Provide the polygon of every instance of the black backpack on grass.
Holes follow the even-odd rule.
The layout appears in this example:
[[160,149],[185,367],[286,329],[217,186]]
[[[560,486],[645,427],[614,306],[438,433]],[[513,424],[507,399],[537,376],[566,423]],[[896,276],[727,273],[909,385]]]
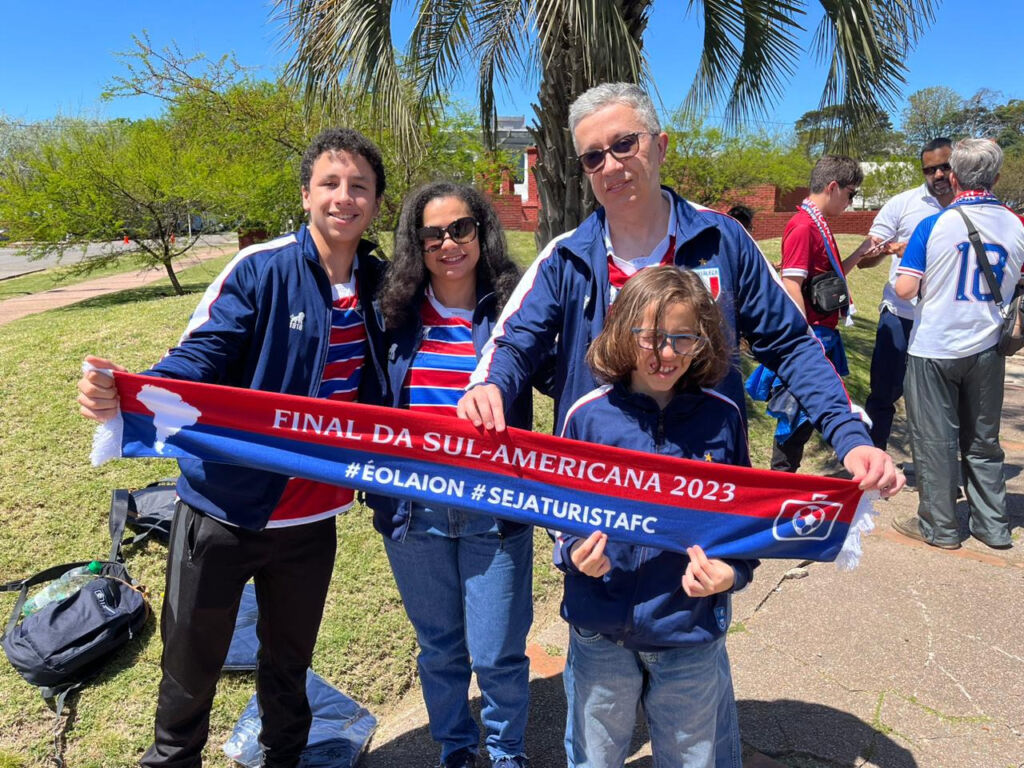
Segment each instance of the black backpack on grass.
[[18,591],[19,595],[0,641],[10,663],[26,681],[39,687],[44,698],[53,699],[57,720],[54,762],[62,766],[59,722],[67,696],[101,671],[114,652],[138,635],[150,613],[147,592],[129,574],[123,562],[121,546],[125,525],[126,505],[118,503],[116,490],[109,522],[112,544],[110,556],[94,579],[64,599],[51,602],[23,619],[20,613],[32,587],[54,580],[72,568],[88,565],[89,561],[54,566],[27,578],[0,585],[0,591]]

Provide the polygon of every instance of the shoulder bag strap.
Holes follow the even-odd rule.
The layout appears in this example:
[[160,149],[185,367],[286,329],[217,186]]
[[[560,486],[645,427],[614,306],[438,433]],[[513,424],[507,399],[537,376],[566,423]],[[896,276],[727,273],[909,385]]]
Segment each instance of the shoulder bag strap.
[[123,559],[121,549],[128,513],[130,493],[127,489],[115,489],[112,494],[108,525],[112,546],[108,560],[121,563]]
[[1001,288],[997,281],[978,233],[972,222],[960,206],[954,206],[955,210],[959,213],[965,223],[969,240],[974,250],[979,267],[984,273],[992,294],[1001,312],[1004,305]]

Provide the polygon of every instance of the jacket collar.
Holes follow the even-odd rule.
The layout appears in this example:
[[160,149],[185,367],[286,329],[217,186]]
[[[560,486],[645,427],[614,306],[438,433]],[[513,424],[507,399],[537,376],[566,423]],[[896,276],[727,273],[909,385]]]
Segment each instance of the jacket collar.
[[[606,212],[602,206],[588,217],[574,230],[559,241],[558,246],[586,264],[592,274],[601,274],[599,267],[606,263],[607,255],[604,243],[604,233],[606,225]],[[682,246],[707,230],[716,228],[718,214],[695,206],[678,195],[672,190],[665,186],[661,187],[669,196],[674,210],[677,237],[676,244],[677,253]]]
[[[303,257],[308,261],[320,264],[320,256],[314,240],[306,224],[302,224],[295,234],[296,239],[301,249]],[[364,267],[378,247],[378,243],[365,239],[361,239],[358,244],[356,254],[360,270]]]
[[[661,410],[655,400],[646,394],[632,391],[625,380],[613,384],[613,392],[614,398],[628,404],[631,408],[655,415]],[[704,393],[700,388],[692,387],[677,392],[664,410],[665,415],[686,415],[698,409],[705,397]]]

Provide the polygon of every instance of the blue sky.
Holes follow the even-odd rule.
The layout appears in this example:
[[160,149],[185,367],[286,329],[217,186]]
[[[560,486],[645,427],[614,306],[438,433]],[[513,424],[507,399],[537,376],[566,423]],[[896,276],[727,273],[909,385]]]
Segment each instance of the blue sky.
[[[114,53],[132,49],[131,35],[147,30],[157,48],[175,41],[185,53],[203,52],[213,58],[233,50],[241,63],[270,78],[286,62],[290,53],[282,48],[279,26],[270,20],[271,6],[264,0],[150,0],[87,2],[60,0],[42,5],[14,0],[0,0],[0,113],[17,120],[30,121],[49,118],[57,114],[138,117],[159,112],[159,104],[143,99],[121,99],[105,104],[98,99],[106,84],[125,69]],[[947,85],[966,97],[983,87],[1002,92],[1004,98],[1024,98],[1024,49],[1019,40],[1024,21],[1024,3],[1019,0],[944,0],[935,23],[907,62],[909,71],[903,96],[930,85]],[[665,108],[672,109],[681,103],[692,79],[699,51],[701,30],[694,17],[685,13],[686,2],[656,2],[645,41],[655,82]],[[818,106],[825,71],[806,55],[772,114],[764,118],[765,128],[785,130],[803,113]],[[499,113],[532,115],[530,105],[536,82],[499,97]],[[472,106],[474,97],[472,82],[456,86],[456,94]],[[820,17],[812,15],[804,25],[813,29]],[[396,40],[404,42],[407,29],[396,31]],[[898,124],[900,104],[893,117]]]

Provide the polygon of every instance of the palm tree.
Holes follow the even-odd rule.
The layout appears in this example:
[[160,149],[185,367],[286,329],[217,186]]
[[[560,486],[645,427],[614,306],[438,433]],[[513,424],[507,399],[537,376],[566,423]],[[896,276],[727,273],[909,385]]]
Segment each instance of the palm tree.
[[[304,85],[310,105],[338,102],[345,93],[369,94],[381,117],[400,141],[413,142],[415,122],[428,119],[456,78],[475,68],[485,140],[491,141],[496,120],[494,88],[539,69],[541,74],[532,133],[540,152],[536,170],[542,205],[538,244],[578,224],[592,206],[567,128],[569,104],[594,83],[613,81],[643,82],[648,78],[642,45],[652,0],[419,0],[415,27],[401,63],[390,34],[391,0],[275,0],[288,42],[296,47],[289,73]],[[721,105],[730,126],[764,112],[780,96],[802,53],[798,40],[811,0],[688,0],[687,9],[700,16],[704,26],[703,51],[686,104],[696,110]],[[819,108],[838,107],[836,129],[841,135],[883,105],[892,107],[903,81],[905,56],[931,21],[940,0],[818,0],[825,14],[815,33],[810,51],[829,64]]]

